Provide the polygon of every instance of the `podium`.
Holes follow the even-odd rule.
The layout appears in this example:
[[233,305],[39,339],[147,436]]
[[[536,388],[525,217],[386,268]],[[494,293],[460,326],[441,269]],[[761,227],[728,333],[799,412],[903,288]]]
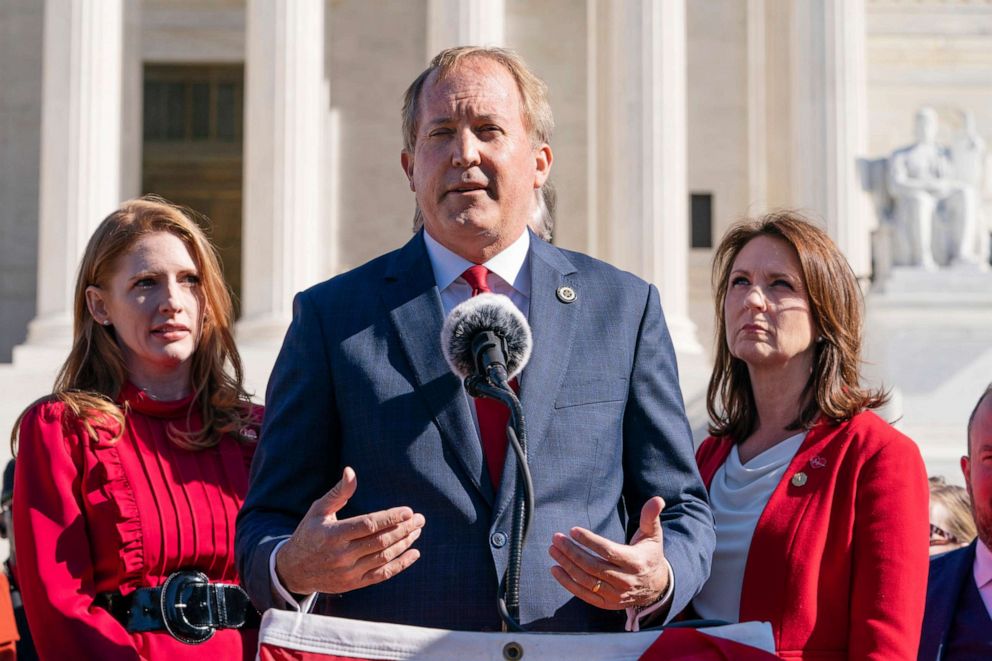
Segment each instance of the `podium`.
[[670,659],[762,661],[775,658],[771,625],[764,622],[751,622],[699,629],[673,628],[633,633],[482,633],[445,630],[347,619],[272,609],[263,614],[259,638],[259,661],[413,661],[418,660],[451,661],[657,661]]

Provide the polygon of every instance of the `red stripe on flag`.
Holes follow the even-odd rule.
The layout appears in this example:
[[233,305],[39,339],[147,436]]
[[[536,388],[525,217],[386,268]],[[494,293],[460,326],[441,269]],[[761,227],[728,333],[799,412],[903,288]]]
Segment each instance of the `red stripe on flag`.
[[258,657],[259,661],[383,661],[366,657],[356,657],[350,656],[346,657],[337,655],[291,649],[277,645],[263,643],[259,648]]

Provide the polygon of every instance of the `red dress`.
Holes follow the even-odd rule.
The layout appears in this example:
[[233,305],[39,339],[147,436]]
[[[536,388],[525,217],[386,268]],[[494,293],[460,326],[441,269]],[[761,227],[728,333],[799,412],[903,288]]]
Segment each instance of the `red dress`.
[[[126,384],[117,400],[127,403],[123,436],[113,443],[117,423],[93,424],[99,439],[92,441],[80,420],[59,401],[38,404],[24,416],[20,429],[14,493],[14,524],[19,582],[30,627],[41,658],[146,659],[207,658],[212,660],[254,658],[258,631],[218,630],[210,640],[193,647],[176,640],[165,631],[130,633],[106,611],[93,603],[97,593],[119,591],[125,595],[140,587],[157,587],[178,568],[203,571],[211,581],[237,583],[234,550],[234,520],[247,491],[249,466],[255,446],[226,435],[216,447],[199,451],[182,450],[167,438],[169,424],[181,430],[196,429],[203,423],[190,398],[172,402],[155,401],[133,386]],[[256,409],[254,419],[261,421],[261,408]]]

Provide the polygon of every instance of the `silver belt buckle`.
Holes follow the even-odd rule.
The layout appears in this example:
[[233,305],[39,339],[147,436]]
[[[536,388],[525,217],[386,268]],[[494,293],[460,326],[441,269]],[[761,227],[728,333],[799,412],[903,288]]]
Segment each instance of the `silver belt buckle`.
[[187,611],[192,597],[194,588],[200,585],[204,586],[205,603],[203,607],[207,614],[209,623],[212,606],[209,591],[209,579],[203,572],[188,570],[182,570],[172,573],[161,586],[160,603],[164,627],[173,638],[187,644],[199,644],[209,639],[215,634],[215,628],[209,624],[195,624],[189,620]]

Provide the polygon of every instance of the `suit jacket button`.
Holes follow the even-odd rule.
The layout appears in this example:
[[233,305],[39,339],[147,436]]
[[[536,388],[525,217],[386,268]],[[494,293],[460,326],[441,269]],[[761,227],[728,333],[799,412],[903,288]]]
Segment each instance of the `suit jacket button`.
[[799,487],[804,486],[807,482],[808,477],[805,472],[800,471],[793,475],[791,482],[794,486]]
[[568,286],[561,286],[556,291],[557,298],[563,303],[569,304],[575,301],[577,297],[575,290]]
[[491,544],[497,548],[501,548],[506,545],[507,541],[507,537],[505,533],[501,532],[496,532],[491,535]]

